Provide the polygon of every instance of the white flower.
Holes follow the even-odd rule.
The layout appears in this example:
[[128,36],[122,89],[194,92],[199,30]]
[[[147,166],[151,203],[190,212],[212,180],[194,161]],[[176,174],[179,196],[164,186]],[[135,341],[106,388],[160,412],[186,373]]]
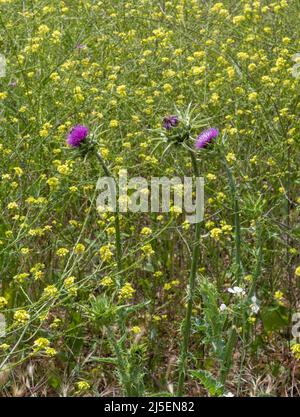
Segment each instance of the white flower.
[[236,286],[232,287],[234,288],[228,288],[228,292],[239,296],[242,296],[246,294],[245,290],[243,288]]
[[258,302],[258,301],[255,295],[251,297],[252,304],[250,306],[252,313],[257,314],[260,308],[257,302]]
[[253,314],[257,314],[258,313],[260,308],[259,307],[258,305],[254,304],[253,304],[249,307],[251,307],[251,310]]
[[251,299],[252,303],[256,304],[258,300],[257,299],[255,295],[251,297]]
[[220,311],[222,312],[226,310],[227,308],[226,304],[222,303],[219,308]]
[[226,397],[234,397],[234,394],[231,392],[228,392],[222,396]]

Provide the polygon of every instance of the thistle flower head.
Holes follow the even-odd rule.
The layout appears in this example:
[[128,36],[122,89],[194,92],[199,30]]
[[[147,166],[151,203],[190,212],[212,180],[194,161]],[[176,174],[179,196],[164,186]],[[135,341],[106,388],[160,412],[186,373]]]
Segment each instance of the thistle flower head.
[[216,128],[211,128],[204,131],[198,136],[196,141],[195,146],[198,149],[205,148],[211,141],[219,135],[219,130]]
[[81,143],[85,140],[89,133],[89,129],[85,126],[81,125],[77,125],[73,127],[69,133],[67,139],[67,144],[72,147],[79,147]]
[[170,130],[173,127],[177,126],[179,120],[178,116],[174,115],[169,115],[171,116],[166,116],[163,120],[163,126],[166,130]]

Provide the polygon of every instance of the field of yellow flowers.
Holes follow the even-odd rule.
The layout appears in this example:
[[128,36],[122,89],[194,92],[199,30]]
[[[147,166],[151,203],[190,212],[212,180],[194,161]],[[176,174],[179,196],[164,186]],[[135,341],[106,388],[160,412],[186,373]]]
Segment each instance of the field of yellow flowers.
[[[0,0],[0,185],[1,207],[0,236],[0,396],[289,396],[299,396],[300,358],[300,232],[299,153],[300,133],[300,4],[298,0],[177,0],[171,1],[157,0],[64,0]],[[97,209],[97,180],[104,175],[115,178],[125,170],[132,177],[203,177],[205,185],[204,219],[196,224],[189,223],[174,202],[166,212],[126,212]]]

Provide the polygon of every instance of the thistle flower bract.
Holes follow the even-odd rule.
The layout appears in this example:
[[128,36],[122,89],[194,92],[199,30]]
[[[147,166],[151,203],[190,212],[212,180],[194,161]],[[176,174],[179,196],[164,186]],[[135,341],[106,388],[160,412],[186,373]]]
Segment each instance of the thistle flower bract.
[[196,141],[195,146],[198,149],[205,148],[211,141],[219,135],[219,130],[216,128],[211,128],[204,131],[198,136]]
[[81,143],[85,140],[89,133],[89,129],[85,126],[81,125],[75,125],[69,133],[67,139],[67,144],[72,147],[79,147]]
[[174,115],[169,115],[171,116],[166,116],[163,120],[163,126],[166,130],[170,130],[173,127],[177,126],[179,120],[178,116]]

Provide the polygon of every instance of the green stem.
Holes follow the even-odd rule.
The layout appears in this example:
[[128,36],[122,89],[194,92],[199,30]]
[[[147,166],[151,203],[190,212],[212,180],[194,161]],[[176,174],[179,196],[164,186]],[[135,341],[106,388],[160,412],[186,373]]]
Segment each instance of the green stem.
[[263,259],[263,249],[262,228],[262,223],[258,222],[256,227],[257,231],[257,235],[256,254],[256,266],[254,271],[252,284],[249,292],[248,299],[252,299],[251,298],[254,294],[256,289],[257,281],[260,275],[261,275]]
[[240,282],[241,274],[243,269],[242,265],[241,256],[241,235],[240,216],[240,212],[238,199],[236,187],[235,183],[230,167],[229,167],[225,157],[223,156],[224,165],[225,167],[231,192],[233,199],[234,205],[233,203],[234,215],[234,224],[235,246],[235,259],[237,270],[238,283]]
[[[119,188],[116,180],[116,210],[114,218],[115,220],[115,239],[116,251],[117,267],[118,275],[117,282],[117,286],[120,290],[124,284],[122,270],[123,272],[122,259],[122,253],[121,234],[120,229],[119,206]],[[122,334],[126,334],[126,327],[124,317],[124,311],[121,309],[118,314],[118,323],[120,330]],[[113,177],[110,171],[106,165],[100,153],[96,152],[97,159],[102,167],[104,172],[107,177]],[[123,343],[120,344],[123,345]]]
[[227,378],[229,372],[232,364],[233,352],[236,345],[237,340],[238,336],[236,329],[236,325],[234,323],[233,325],[230,332],[230,333],[227,344],[225,349],[225,353],[224,358],[222,362],[220,377],[220,381],[222,385],[225,385]]
[[[122,286],[122,278],[121,274],[122,268],[122,251],[121,240],[120,225],[119,214],[119,210],[118,207],[116,213],[115,218],[115,232],[116,250],[117,264],[118,272],[120,273],[119,280],[120,286]],[[117,205],[118,206],[118,202]]]
[[286,191],[285,210],[286,237],[286,267],[288,279],[288,289],[289,311],[288,315],[289,325],[289,349],[290,347],[290,341],[292,338],[291,330],[292,326],[293,299],[293,291],[292,276],[293,278],[292,269],[292,265],[290,261],[290,248],[292,245],[292,240],[290,236],[290,228],[291,224],[290,217],[290,199],[291,195],[290,190],[291,180],[290,182],[291,175],[290,177],[291,165],[291,148],[288,144],[287,151],[287,178],[285,187]]
[[[177,392],[177,396],[182,396],[184,391],[184,383],[186,372],[186,363],[188,352],[188,348],[191,330],[192,306],[193,308],[194,292],[195,286],[198,261],[200,249],[200,233],[201,231],[200,222],[197,222],[195,229],[195,237],[193,250],[192,257],[192,261],[189,279],[188,292],[187,308],[182,330],[182,334],[183,338],[180,350],[179,363],[179,375]],[[196,158],[193,152],[191,151],[190,152],[194,174],[197,178],[199,176]]]
[[[116,197],[116,212],[114,217],[115,219],[115,238],[116,248],[117,268],[120,275],[119,280],[119,286],[122,286],[122,279],[121,275],[122,267],[122,251],[121,238],[120,227],[119,208],[119,204],[118,200],[119,196],[119,191],[118,186],[116,181],[117,190]],[[102,157],[100,153],[96,153],[97,158],[101,165],[103,169],[106,176],[108,177],[112,177],[112,176]]]
[[118,364],[118,370],[120,374],[121,381],[121,385],[125,388],[125,392],[126,396],[130,396],[130,386],[126,369],[126,364],[121,347],[120,348],[119,343],[116,338],[113,329],[109,326],[107,326],[107,331],[109,339],[116,356]]

